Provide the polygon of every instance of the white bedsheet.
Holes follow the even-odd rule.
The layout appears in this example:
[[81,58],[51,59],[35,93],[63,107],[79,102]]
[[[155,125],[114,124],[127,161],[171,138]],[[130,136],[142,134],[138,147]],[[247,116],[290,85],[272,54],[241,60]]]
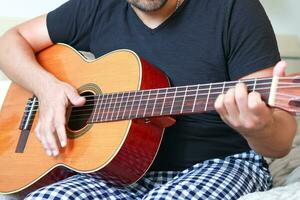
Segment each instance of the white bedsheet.
[[300,182],[297,182],[290,185],[279,187],[272,189],[266,192],[258,192],[249,194],[240,198],[239,200],[299,200],[300,198]]

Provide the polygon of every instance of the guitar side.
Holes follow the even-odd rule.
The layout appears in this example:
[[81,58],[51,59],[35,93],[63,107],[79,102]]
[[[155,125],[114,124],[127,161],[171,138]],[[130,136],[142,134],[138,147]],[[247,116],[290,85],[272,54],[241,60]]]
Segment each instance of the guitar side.
[[[53,169],[59,166],[64,166],[78,172],[89,173],[101,173],[103,177],[109,181],[118,180],[115,184],[124,185],[131,184],[142,176],[150,166],[157,152],[165,126],[161,124],[174,122],[166,118],[157,123],[155,119],[147,123],[143,120],[129,120],[92,124],[86,129],[68,131],[69,138],[67,147],[62,149],[58,157],[47,157],[40,143],[35,137],[34,130],[39,115],[36,115],[23,153],[15,153],[21,131],[19,127],[28,98],[32,98],[32,94],[15,84],[12,84],[4,101],[0,115],[0,163],[0,193],[13,193],[26,188],[35,183]],[[65,45],[54,45],[37,55],[37,59],[43,67],[59,79],[69,83],[76,88],[81,88],[82,91],[89,90],[90,85],[98,86],[102,93],[107,93],[165,87],[169,85],[165,75],[144,61],[139,59],[137,55],[127,50],[113,52],[93,61],[87,61],[74,50]]]

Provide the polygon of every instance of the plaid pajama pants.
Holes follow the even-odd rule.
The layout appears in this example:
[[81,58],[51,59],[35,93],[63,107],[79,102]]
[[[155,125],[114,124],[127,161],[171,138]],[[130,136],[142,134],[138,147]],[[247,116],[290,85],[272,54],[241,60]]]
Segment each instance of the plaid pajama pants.
[[226,199],[230,200],[237,199],[246,194],[257,191],[265,191],[271,187],[271,177],[267,168],[265,168],[264,161],[262,157],[253,151],[238,154],[221,159],[214,159],[199,163],[181,172],[171,171],[148,172],[145,176],[136,183],[124,188],[119,188],[112,186],[101,179],[101,177],[85,174],[78,174],[56,183],[37,190],[29,194],[25,199],[73,200],[105,199],[114,200],[156,200],[197,199],[222,200]]

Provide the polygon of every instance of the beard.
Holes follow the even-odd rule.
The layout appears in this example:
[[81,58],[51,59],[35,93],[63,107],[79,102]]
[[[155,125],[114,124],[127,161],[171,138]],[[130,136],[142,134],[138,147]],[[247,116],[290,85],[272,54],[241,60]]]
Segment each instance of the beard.
[[131,5],[137,8],[142,11],[147,12],[151,12],[156,11],[163,7],[167,2],[169,0],[127,0]]

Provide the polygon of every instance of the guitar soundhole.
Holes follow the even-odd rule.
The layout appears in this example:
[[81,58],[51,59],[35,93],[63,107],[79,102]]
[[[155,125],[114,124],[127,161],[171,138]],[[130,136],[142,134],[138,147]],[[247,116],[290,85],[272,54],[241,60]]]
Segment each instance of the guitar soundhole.
[[69,130],[76,132],[77,131],[81,130],[85,127],[86,127],[88,123],[87,123],[93,111],[94,105],[94,93],[93,93],[89,91],[79,94],[82,96],[85,96],[86,100],[86,104],[80,107],[73,107],[69,118],[68,125]]

